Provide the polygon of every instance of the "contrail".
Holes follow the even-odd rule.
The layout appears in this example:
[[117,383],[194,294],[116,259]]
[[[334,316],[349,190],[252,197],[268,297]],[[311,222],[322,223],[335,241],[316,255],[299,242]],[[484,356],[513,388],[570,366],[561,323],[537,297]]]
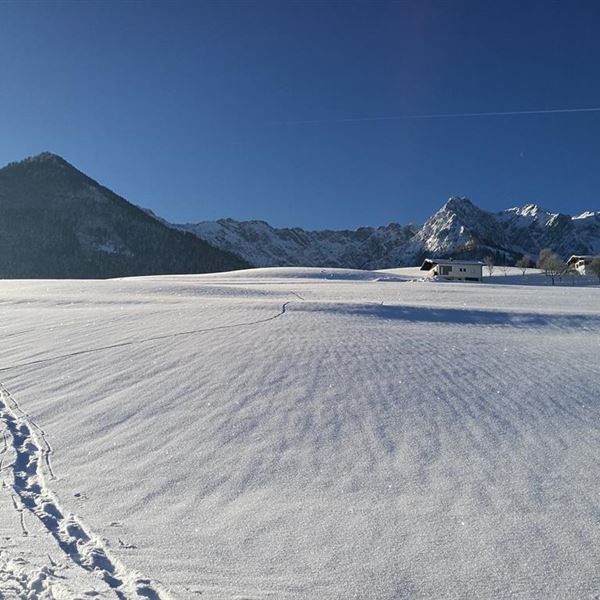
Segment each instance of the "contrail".
[[415,114],[388,116],[361,117],[351,118],[278,121],[273,122],[276,124],[314,124],[337,123],[351,123],[366,122],[389,121],[414,120],[434,119],[457,118],[489,117],[500,116],[537,115],[577,113],[589,113],[600,112],[600,107],[582,108],[544,109],[511,111],[479,112]]

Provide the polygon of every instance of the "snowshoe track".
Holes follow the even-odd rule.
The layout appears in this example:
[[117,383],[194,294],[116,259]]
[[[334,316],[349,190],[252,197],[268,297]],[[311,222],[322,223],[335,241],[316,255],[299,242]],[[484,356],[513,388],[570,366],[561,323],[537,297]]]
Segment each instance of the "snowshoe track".
[[7,390],[0,383],[0,419],[8,433],[7,448],[2,454],[2,459],[10,448],[15,456],[12,466],[13,488],[17,498],[13,497],[13,506],[20,512],[23,534],[27,535],[22,513],[25,509],[38,518],[46,529],[55,539],[67,558],[88,571],[97,575],[113,589],[118,598],[125,600],[144,598],[155,600],[165,600],[169,596],[152,581],[126,569],[124,565],[110,555],[104,544],[74,515],[66,513],[47,484],[46,477],[55,479],[50,462],[51,447],[45,438],[45,432],[30,419]]

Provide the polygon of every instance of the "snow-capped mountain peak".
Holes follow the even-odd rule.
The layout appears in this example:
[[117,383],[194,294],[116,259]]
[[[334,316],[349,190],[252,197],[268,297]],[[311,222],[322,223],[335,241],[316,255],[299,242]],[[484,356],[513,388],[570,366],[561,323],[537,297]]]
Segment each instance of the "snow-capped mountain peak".
[[264,221],[237,221],[230,219],[177,226],[221,248],[239,254],[254,266],[309,266],[363,268],[385,268],[417,264],[425,255],[481,258],[489,254],[496,255],[499,260],[513,261],[523,254],[535,259],[541,248],[549,247],[565,257],[573,253],[592,253],[600,250],[600,213],[588,211],[576,217],[548,211],[537,204],[531,203],[494,213],[483,210],[466,197],[453,196],[421,226],[391,224],[384,227],[365,227],[352,231],[307,231],[300,228],[276,229]]
[[477,208],[468,197],[451,196],[442,207],[442,210],[456,211],[457,212],[468,210],[477,209]]
[[589,219],[600,218],[600,211],[596,212],[592,211],[586,211],[576,216],[572,216],[573,220],[582,220]]
[[514,207],[501,212],[500,214],[509,217],[507,218],[520,217],[529,221],[537,219],[542,219],[547,222],[553,217],[554,217],[559,213],[554,213],[544,208],[537,204],[528,203],[521,206]]
[[511,208],[506,212],[511,212],[518,216],[527,217],[537,217],[540,212],[547,213],[547,211],[536,204],[529,203],[518,207]]

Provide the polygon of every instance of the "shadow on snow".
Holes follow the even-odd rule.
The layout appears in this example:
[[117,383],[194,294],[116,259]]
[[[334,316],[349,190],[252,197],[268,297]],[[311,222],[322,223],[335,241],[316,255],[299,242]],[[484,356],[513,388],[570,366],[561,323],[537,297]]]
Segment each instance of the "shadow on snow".
[[600,330],[600,314],[557,314],[503,311],[463,308],[437,308],[431,307],[371,305],[351,305],[303,304],[294,306],[292,312],[306,311],[387,320],[396,320],[420,323],[438,323],[450,325],[463,325],[522,328],[529,329],[548,327],[563,329],[594,330]]

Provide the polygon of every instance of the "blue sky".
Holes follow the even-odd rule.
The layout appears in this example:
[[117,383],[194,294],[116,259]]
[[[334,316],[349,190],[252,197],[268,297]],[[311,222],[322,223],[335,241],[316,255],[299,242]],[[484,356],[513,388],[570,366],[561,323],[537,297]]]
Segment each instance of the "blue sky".
[[509,111],[600,106],[600,2],[507,2],[466,1],[432,2],[306,2],[1,2],[0,9],[0,164],[47,150],[55,152],[121,195],[177,223],[226,217],[266,219],[274,225],[339,228],[423,221],[451,195],[466,195],[483,208],[495,210],[529,202],[569,213],[600,209],[600,112],[535,115],[383,120],[359,120],[407,115]]

